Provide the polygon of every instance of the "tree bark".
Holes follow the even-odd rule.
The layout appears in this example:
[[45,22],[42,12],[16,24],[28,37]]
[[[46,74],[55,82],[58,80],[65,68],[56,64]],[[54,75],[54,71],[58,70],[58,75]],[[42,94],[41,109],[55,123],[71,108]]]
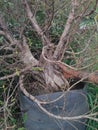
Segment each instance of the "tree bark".
[[88,73],[86,72],[73,69],[72,69],[68,67],[62,63],[58,62],[55,63],[58,64],[58,65],[62,70],[64,77],[67,79],[71,78],[72,79],[79,79],[77,80],[82,79],[82,81],[86,81],[91,82],[97,84],[98,84],[98,70],[92,73]]
[[26,65],[25,66],[29,67],[33,67],[38,65],[38,60],[34,58],[27,43],[26,40],[26,39],[23,35],[23,43],[19,45],[20,52],[19,56],[21,60],[22,61],[24,61],[22,62]]

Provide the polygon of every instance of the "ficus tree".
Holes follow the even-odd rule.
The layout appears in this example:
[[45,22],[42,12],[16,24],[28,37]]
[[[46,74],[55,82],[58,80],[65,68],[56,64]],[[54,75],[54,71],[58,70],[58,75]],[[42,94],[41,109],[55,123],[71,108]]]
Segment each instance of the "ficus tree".
[[[70,83],[73,80],[95,83],[93,84],[98,84],[98,55],[97,57],[98,51],[98,36],[97,31],[98,27],[97,18],[97,8],[98,1],[96,0],[64,0],[30,0],[1,0],[0,5],[0,70],[0,83],[3,89],[12,89],[14,85],[15,87],[14,93],[19,85],[20,89],[28,96],[29,93],[26,90],[33,93],[33,95],[65,90],[69,90],[75,85],[71,86]],[[6,95],[9,97],[8,100],[11,98],[11,95]],[[30,97],[33,99],[35,97]]]

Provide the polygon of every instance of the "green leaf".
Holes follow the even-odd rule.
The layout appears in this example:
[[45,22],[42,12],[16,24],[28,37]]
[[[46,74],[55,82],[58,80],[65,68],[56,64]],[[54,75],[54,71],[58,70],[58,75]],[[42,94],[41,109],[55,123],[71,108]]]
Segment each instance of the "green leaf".
[[16,75],[19,76],[20,74],[19,70],[16,68]]
[[32,39],[28,38],[27,37],[30,48],[32,45]]
[[25,128],[23,127],[19,128],[17,129],[19,130],[25,130]]
[[97,7],[95,12],[98,13],[98,7]]
[[24,113],[23,117],[23,121],[26,122],[27,118],[27,113]]
[[4,103],[4,102],[0,100],[0,105],[3,105]]
[[33,67],[32,70],[35,71],[43,71],[43,68],[39,67]]
[[0,36],[0,42],[3,42],[4,37],[2,36]]
[[94,18],[97,28],[98,31],[98,14],[96,14],[96,16]]

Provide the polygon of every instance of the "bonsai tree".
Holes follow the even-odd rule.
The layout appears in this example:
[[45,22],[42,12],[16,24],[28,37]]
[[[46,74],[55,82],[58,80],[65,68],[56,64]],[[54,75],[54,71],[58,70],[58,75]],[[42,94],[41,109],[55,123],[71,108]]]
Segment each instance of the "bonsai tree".
[[[52,0],[35,1],[27,0],[17,0],[5,1],[1,0],[0,15],[0,69],[1,67],[0,76],[0,83],[3,87],[3,89],[8,88],[6,89],[11,89],[13,85],[15,86],[14,93],[18,85],[23,92],[33,100],[37,102],[42,109],[43,109],[39,101],[35,99],[34,95],[38,95],[38,94],[69,90],[75,86],[70,84],[71,81],[76,80],[78,82],[90,82],[98,85],[98,55],[97,57],[98,51],[98,36],[97,31],[98,27],[97,18],[97,6],[98,0],[81,0],[83,1],[73,0],[68,1],[62,0],[63,1],[57,0],[58,1]],[[11,94],[7,96],[11,99]],[[29,92],[25,91],[28,90]],[[30,95],[32,93],[34,94]]]

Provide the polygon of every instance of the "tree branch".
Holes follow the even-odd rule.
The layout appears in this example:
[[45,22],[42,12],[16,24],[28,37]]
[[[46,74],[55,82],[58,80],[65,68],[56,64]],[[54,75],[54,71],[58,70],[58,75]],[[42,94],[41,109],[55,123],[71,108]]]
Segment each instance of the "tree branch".
[[65,48],[66,44],[65,44],[67,41],[67,37],[72,23],[74,19],[74,12],[75,6],[76,4],[74,3],[76,3],[75,0],[72,0],[72,8],[69,14],[69,16],[66,23],[64,30],[60,38],[60,40],[54,53],[53,58],[56,60],[60,60],[62,56],[63,52],[64,50],[65,52]]
[[23,35],[23,39],[22,43],[24,44],[21,44],[21,41],[13,38],[8,31],[6,26],[4,25],[1,16],[0,19],[0,24],[2,28],[1,32],[0,30],[0,35],[3,35],[13,46],[13,44],[17,44],[17,45],[20,50],[19,54],[20,54],[19,58],[20,58],[22,62],[23,60],[23,63],[27,66],[33,66],[38,65],[38,62],[34,57],[30,51],[30,50],[26,41],[26,39]]
[[[46,16],[44,28],[44,32],[47,34],[49,29],[50,29],[54,16],[54,0],[50,1],[50,0],[47,1],[47,0],[45,2],[45,10]],[[49,34],[48,33],[48,35],[49,35]]]
[[21,0],[23,4],[26,11],[28,17],[32,24],[34,28],[37,33],[41,38],[43,45],[47,45],[51,43],[50,42],[48,38],[47,38],[42,30],[38,24],[35,18],[35,17],[32,12],[27,2],[27,0]]
[[14,40],[12,38],[9,34],[10,33],[8,33],[4,31],[0,31],[0,35],[4,36],[11,44],[14,44]]
[[0,31],[0,35],[4,36],[12,45],[13,43],[14,45],[15,41],[8,31],[6,26],[3,20],[2,21],[2,16],[0,16],[0,28],[1,26]]
[[88,16],[92,14],[93,14],[97,7],[98,1],[98,0],[96,0],[95,4],[92,10],[85,14],[84,16]]
[[64,63],[60,62],[55,62],[62,70],[64,77],[67,79],[71,78],[72,79],[84,79],[81,81],[88,81],[93,83],[98,84],[98,70],[94,72],[90,73],[89,73],[82,71],[76,70],[65,65]]
[[15,72],[12,74],[7,75],[2,77],[0,77],[0,81],[3,80],[4,80],[15,77],[16,76],[20,76],[20,74],[26,71],[32,69],[29,67],[30,66],[26,67],[23,69],[19,70],[18,74],[19,73],[18,75],[17,72]]

